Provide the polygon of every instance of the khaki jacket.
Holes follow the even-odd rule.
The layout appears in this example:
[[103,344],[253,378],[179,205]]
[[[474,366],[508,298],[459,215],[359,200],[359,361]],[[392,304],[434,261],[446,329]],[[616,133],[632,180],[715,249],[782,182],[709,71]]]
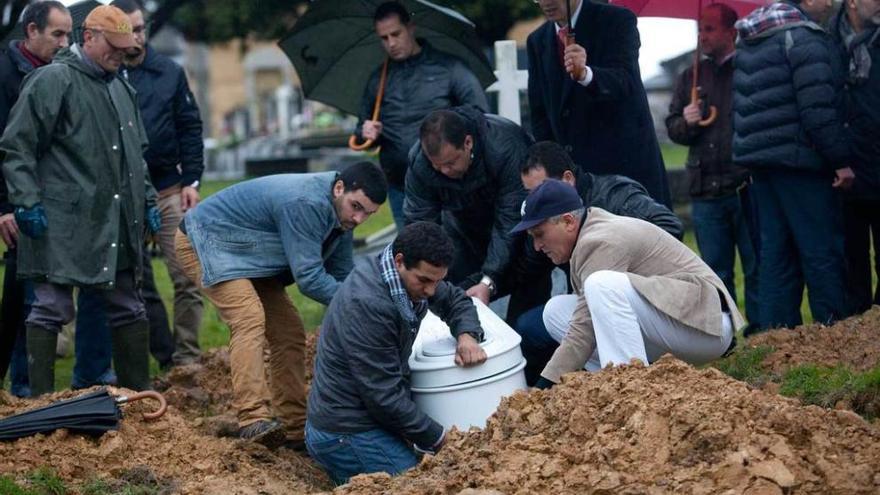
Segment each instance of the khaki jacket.
[[626,273],[636,291],[661,312],[690,327],[711,335],[720,336],[722,332],[719,291],[724,295],[734,323],[734,328],[740,328],[745,322],[721,280],[693,251],[663,230],[645,221],[614,215],[596,207],[589,209],[571,257],[571,283],[579,299],[566,336],[543,371],[542,376],[557,383],[565,373],[582,369],[596,348],[596,341],[588,305],[583,296],[584,281],[594,272],[608,270]]

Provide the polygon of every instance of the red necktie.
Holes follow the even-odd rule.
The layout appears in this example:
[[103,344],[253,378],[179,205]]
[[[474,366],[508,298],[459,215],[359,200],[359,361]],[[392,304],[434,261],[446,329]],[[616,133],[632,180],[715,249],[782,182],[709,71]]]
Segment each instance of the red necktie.
[[557,35],[557,44],[558,54],[560,63],[564,68],[564,53],[566,45],[566,39],[568,35],[569,31],[568,25],[558,30]]

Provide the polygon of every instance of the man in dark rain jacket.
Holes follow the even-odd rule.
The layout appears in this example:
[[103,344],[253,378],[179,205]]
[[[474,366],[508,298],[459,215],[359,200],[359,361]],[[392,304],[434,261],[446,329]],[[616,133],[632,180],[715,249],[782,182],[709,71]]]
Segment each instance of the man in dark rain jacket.
[[149,388],[148,348],[149,340],[144,304],[137,287],[140,283],[146,219],[151,231],[158,231],[160,223],[155,191],[150,183],[142,154],[147,142],[133,89],[116,75],[126,53],[137,48],[128,16],[113,6],[96,7],[83,22],[83,43],[61,50],[51,64],[27,76],[0,144],[0,151],[7,153],[3,163],[11,203],[16,205],[15,217],[21,232],[18,277],[34,280],[35,299],[27,321],[27,344],[30,384],[34,396],[54,390],[54,362],[57,337],[62,326],[74,318],[73,286],[101,291],[107,306],[118,385],[134,389]]

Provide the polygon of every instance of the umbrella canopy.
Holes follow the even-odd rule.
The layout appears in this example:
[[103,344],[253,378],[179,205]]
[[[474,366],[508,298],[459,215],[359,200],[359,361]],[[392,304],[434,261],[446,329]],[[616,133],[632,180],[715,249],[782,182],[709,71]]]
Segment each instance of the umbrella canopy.
[[758,7],[772,3],[772,0],[609,0],[610,4],[626,7],[631,10],[637,15],[643,17],[666,17],[699,20],[700,13],[703,8],[713,3],[723,3],[733,8],[737,13],[739,17],[746,15]]
[[[385,0],[321,0],[311,3],[309,9],[296,23],[292,30],[278,43],[292,62],[299,76],[305,97],[322,102],[351,114],[359,112],[364,89],[372,73],[381,65],[386,55],[374,30],[373,16],[375,9]],[[475,32],[473,23],[453,10],[422,0],[402,0],[416,26],[416,36],[429,42],[435,49],[457,56],[471,69],[484,87],[495,81],[494,74]]]
[[[72,23],[73,29],[71,43],[75,41],[81,41],[82,32],[81,27],[85,19],[94,8],[103,4],[93,0],[83,0],[67,6],[72,18]],[[14,28],[0,43],[0,48],[5,50],[8,46],[10,41],[24,39],[23,27],[20,20]]]
[[118,429],[118,422],[121,417],[120,404],[148,397],[158,399],[161,405],[158,411],[143,415],[148,419],[154,419],[165,413],[165,400],[159,393],[150,391],[137,394],[128,397],[122,396],[118,397],[111,395],[105,388],[95,392],[51,404],[47,406],[8,417],[0,420],[0,440],[12,440],[40,433],[47,433],[64,427],[74,432],[91,435],[100,435],[109,430]]

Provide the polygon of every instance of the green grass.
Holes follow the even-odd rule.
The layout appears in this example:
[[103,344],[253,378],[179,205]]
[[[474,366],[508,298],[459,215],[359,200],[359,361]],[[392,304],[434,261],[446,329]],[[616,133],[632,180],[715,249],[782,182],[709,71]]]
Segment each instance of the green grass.
[[880,412],[880,365],[862,373],[853,371],[841,366],[827,367],[808,364],[789,369],[784,376],[779,390],[782,395],[798,398],[805,403],[828,408],[835,407],[841,400],[858,413],[870,419],[877,418]]
[[764,360],[768,356],[775,350],[771,347],[767,346],[759,346],[751,348],[741,347],[739,351],[728,357],[712,363],[711,366],[715,367],[731,377],[758,387],[762,386],[770,380],[768,373],[761,369],[760,365]]
[[672,143],[661,143],[660,145],[661,151],[666,169],[680,169],[685,167],[688,151],[688,147],[687,147]]
[[18,482],[14,477],[6,475],[0,477],[0,495],[65,495],[69,493],[79,493],[83,495],[156,495],[160,493],[166,493],[158,483],[147,480],[127,479],[128,473],[123,471],[121,479],[116,479],[111,482],[99,479],[93,479],[83,483],[76,489],[69,488],[53,469],[44,466],[34,470],[24,476]]
[[36,469],[27,477],[30,483],[34,492],[43,495],[64,495],[68,492],[63,481],[51,468],[45,466]]
[[21,487],[12,477],[4,475],[5,476],[0,476],[0,494],[5,495],[37,495],[34,491]]

